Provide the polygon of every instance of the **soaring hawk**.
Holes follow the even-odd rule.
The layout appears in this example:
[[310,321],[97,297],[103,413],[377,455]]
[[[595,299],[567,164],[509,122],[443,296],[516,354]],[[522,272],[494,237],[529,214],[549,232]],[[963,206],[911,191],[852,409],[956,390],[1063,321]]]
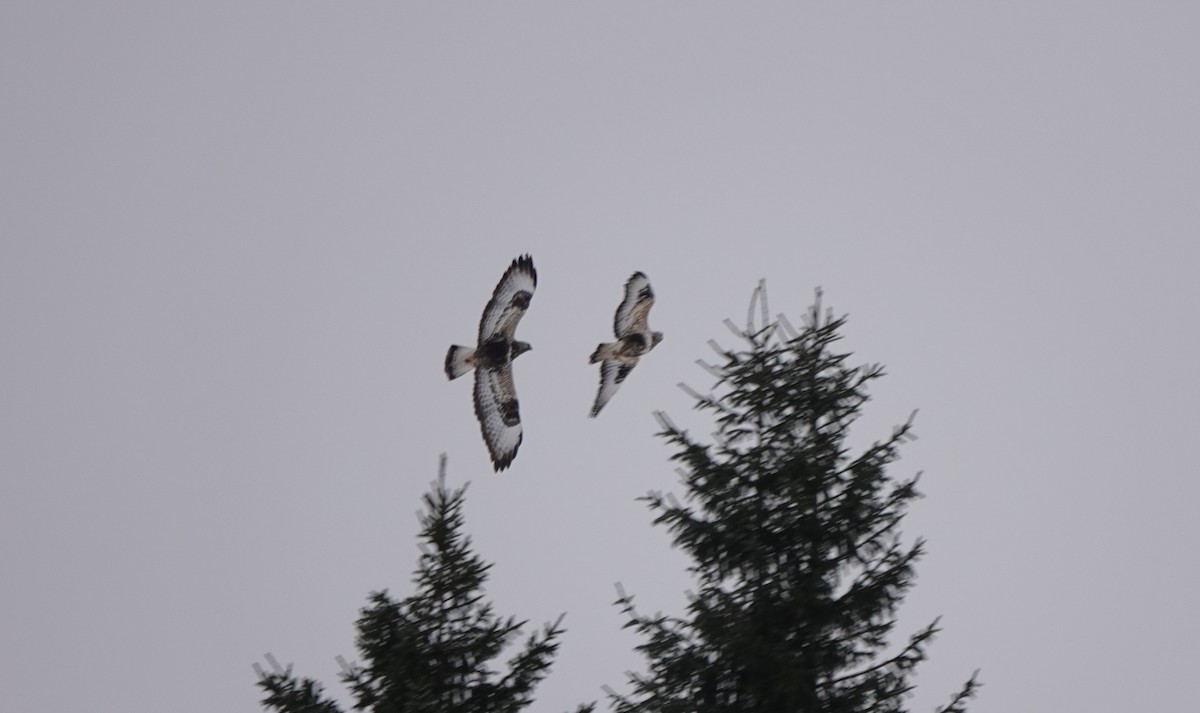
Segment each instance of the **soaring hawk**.
[[651,331],[648,325],[648,314],[654,303],[654,294],[648,279],[642,272],[636,272],[626,281],[624,299],[616,310],[614,321],[614,331],[617,341],[599,344],[590,357],[589,363],[601,362],[600,373],[600,386],[589,417],[596,417],[643,355],[655,347],[664,338],[661,332]]
[[477,347],[473,348],[456,345],[450,346],[445,359],[445,374],[452,380],[475,369],[474,409],[496,472],[503,470],[511,464],[522,441],[522,429],[512,370],[512,360],[532,348],[529,344],[515,339],[515,329],[529,306],[538,279],[531,256],[526,255],[513,260],[496,287],[483,312],[479,327]]

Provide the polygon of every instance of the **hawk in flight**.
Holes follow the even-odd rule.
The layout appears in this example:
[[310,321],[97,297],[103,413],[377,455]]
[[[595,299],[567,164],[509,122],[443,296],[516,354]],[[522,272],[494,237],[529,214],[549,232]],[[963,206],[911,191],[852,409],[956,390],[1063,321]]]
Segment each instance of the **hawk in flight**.
[[642,356],[656,346],[664,338],[661,332],[651,331],[648,325],[648,314],[656,299],[648,279],[642,272],[636,272],[626,281],[624,299],[616,310],[614,321],[614,331],[617,341],[599,344],[590,357],[589,363],[600,363],[600,387],[589,417],[595,417],[612,397]]
[[529,344],[515,339],[516,327],[529,306],[537,281],[537,274],[530,256],[526,255],[513,260],[496,287],[483,312],[479,328],[476,348],[453,345],[448,349],[444,366],[447,377],[452,380],[475,369],[474,409],[496,472],[509,467],[522,441],[522,429],[512,370],[512,360],[532,348]]

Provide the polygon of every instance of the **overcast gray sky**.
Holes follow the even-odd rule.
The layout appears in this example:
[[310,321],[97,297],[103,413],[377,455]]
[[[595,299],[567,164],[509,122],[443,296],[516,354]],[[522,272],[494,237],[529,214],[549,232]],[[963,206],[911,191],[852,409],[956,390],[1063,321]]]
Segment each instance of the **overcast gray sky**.
[[[720,320],[742,317],[756,281],[766,278],[772,309],[798,319],[820,285],[834,310],[851,314],[845,343],[859,361],[889,365],[858,437],[879,438],[919,407],[918,434],[895,474],[926,473],[905,532],[930,542],[902,616],[902,634],[941,614],[945,628],[920,676],[914,709],[938,705],[978,666],[986,684],[973,712],[1185,710],[1194,704],[1200,572],[1194,439],[1200,424],[1198,251],[1200,228],[1200,8],[1180,2],[636,3],[8,2],[0,16],[0,708],[25,713],[258,711],[252,664],[267,651],[340,689],[334,655],[353,657],[353,622],[370,589],[409,594],[419,502],[446,451],[452,484],[471,481],[465,517],[480,554],[495,564],[488,592],[500,611],[544,623],[567,611],[565,645],[531,712],[553,713],[624,686],[624,672],[641,664],[613,601],[618,580],[650,611],[683,606],[686,564],[634,497],[677,484],[651,410],[708,433],[677,382],[708,390],[706,339],[731,342]],[[510,259],[531,252],[541,281],[519,335],[535,346],[515,368],[527,436],[511,470],[493,474],[472,413],[469,381],[447,382],[440,369],[447,344],[472,340],[482,307]],[[598,377],[586,356],[608,333],[624,280],[636,269],[649,274],[659,298],[650,322],[667,335],[595,421],[586,418]]]

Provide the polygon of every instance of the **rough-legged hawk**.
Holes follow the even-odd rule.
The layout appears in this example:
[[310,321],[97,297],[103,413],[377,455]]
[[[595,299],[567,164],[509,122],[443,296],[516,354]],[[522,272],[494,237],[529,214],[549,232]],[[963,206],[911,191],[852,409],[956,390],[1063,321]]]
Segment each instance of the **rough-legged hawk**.
[[616,311],[614,319],[614,331],[617,341],[599,344],[590,357],[589,363],[601,362],[600,373],[600,387],[589,417],[595,417],[614,394],[636,364],[641,356],[653,349],[663,338],[662,332],[651,331],[648,325],[648,314],[654,303],[654,294],[648,279],[642,272],[635,272],[626,282],[624,299]]
[[445,374],[452,380],[475,369],[474,407],[484,440],[488,448],[496,472],[506,469],[515,457],[523,436],[517,397],[513,381],[512,360],[532,348],[529,344],[514,339],[515,329],[528,307],[537,283],[537,274],[530,256],[526,255],[513,261],[497,285],[480,321],[477,347],[473,348],[456,345],[450,346],[445,359]]

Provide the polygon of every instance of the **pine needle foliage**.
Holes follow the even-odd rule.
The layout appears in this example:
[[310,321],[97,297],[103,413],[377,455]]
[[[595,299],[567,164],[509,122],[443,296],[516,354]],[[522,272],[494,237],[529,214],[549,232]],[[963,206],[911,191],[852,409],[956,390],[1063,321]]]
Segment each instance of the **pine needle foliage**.
[[[363,663],[342,665],[341,679],[354,697],[353,709],[378,713],[516,713],[531,703],[533,690],[549,671],[562,634],[562,617],[530,636],[520,650],[507,661],[504,674],[493,669],[493,663],[507,650],[526,622],[497,616],[482,591],[491,565],[472,552],[470,538],[462,533],[465,489],[449,490],[445,482],[445,457],[438,479],[425,498],[419,538],[422,552],[414,576],[415,594],[399,601],[384,591],[371,593],[357,623],[357,647]],[[309,678],[299,679],[269,656],[270,672],[256,665],[264,708],[282,713],[341,713],[342,709],[324,693],[321,683]]]
[[[924,540],[906,541],[899,528],[910,502],[919,496],[916,479],[894,479],[888,472],[903,444],[913,438],[911,418],[862,452],[852,453],[847,443],[851,428],[869,399],[868,387],[885,373],[880,365],[848,366],[849,354],[835,349],[846,319],[822,309],[820,292],[799,331],[783,315],[769,321],[763,284],[753,295],[745,330],[726,322],[743,344],[731,351],[712,343],[722,362],[704,367],[717,377],[716,396],[693,393],[698,409],[711,415],[717,427],[710,443],[692,437],[660,413],[661,435],[674,449],[684,489],[683,500],[653,492],[643,498],[678,546],[694,560],[690,568],[699,585],[682,617],[641,615],[621,588],[617,603],[644,641],[637,647],[649,664],[645,674],[630,674],[631,693],[609,695],[617,713],[899,713],[913,690],[912,675],[939,629],[937,620],[909,635],[901,646],[889,647],[898,608],[914,581],[914,566],[924,550]],[[961,713],[979,685],[974,674],[939,713]]]

